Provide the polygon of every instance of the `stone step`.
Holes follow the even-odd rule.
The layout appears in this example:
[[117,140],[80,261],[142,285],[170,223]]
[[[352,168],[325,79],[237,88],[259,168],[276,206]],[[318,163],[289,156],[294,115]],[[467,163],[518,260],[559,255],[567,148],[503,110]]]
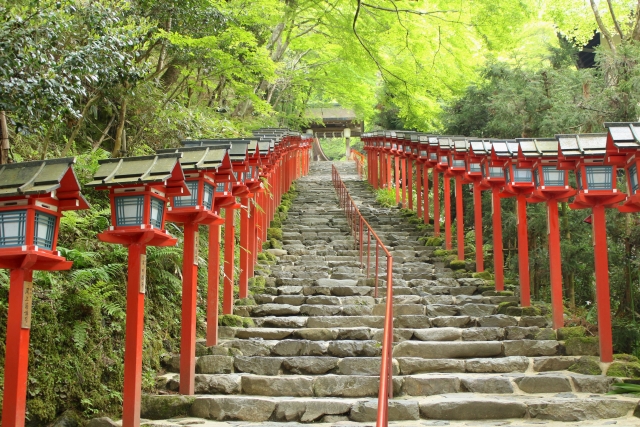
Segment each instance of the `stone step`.
[[[289,371],[289,375],[260,375],[245,373],[198,374],[195,379],[195,394],[237,394],[278,397],[374,397],[378,395],[380,363],[373,360],[359,359],[338,359],[325,358],[322,365],[311,366],[318,361],[306,361],[302,358],[290,358],[281,362],[283,369]],[[393,375],[394,397],[407,396],[418,397],[457,393],[492,394],[592,393],[605,394],[610,390],[610,385],[619,380],[610,377],[560,373],[546,374],[525,374],[521,373],[503,374],[432,373],[412,375]],[[171,391],[178,391],[180,382],[178,374],[166,374],[159,381],[166,380],[166,388]],[[303,372],[311,370],[310,374]]]
[[[275,349],[264,342],[264,346],[257,344],[225,347],[229,342],[215,348],[214,354],[199,355],[196,359],[196,373],[208,374],[247,373],[259,375],[283,375],[287,374],[318,375],[329,373],[344,375],[378,375],[380,370],[380,357],[367,356],[366,347],[335,347],[325,356],[290,356],[285,345]],[[426,359],[414,357],[393,357],[393,375],[410,375],[432,373],[470,373],[474,374],[543,373],[565,371],[580,361],[582,356],[546,356],[541,357],[509,356],[500,358],[446,359]],[[169,373],[179,373],[180,356],[176,355],[165,360],[163,364]],[[610,377],[582,375],[564,372],[568,375],[578,376],[578,382],[591,378],[598,382]],[[270,354],[282,354],[277,357]],[[369,353],[376,350],[369,348]]]
[[[525,420],[535,424],[555,421],[610,420],[605,424],[638,425],[629,415],[637,406],[637,399],[621,396],[595,397],[586,393],[564,393],[542,396],[522,395],[476,395],[461,394],[444,394],[425,397],[393,399],[389,403],[389,420],[421,420]],[[344,398],[274,397],[231,395],[203,395],[194,397],[165,395],[147,396],[142,397],[141,416],[147,419],[159,419],[188,415],[207,420],[226,421],[261,422],[270,420],[278,422],[336,422],[344,421],[367,422],[375,421],[377,410],[377,399]],[[353,390],[355,384],[344,392]],[[634,424],[624,424],[627,419]],[[430,425],[448,425],[442,423]],[[158,411],[159,407],[166,410]]]

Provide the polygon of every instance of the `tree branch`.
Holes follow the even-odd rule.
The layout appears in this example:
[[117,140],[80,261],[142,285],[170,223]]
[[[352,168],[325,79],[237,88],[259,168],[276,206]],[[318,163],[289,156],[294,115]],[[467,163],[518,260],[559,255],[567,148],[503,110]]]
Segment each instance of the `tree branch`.
[[590,0],[591,7],[593,11],[596,21],[601,32],[607,41],[608,44],[612,51],[616,50],[611,34],[605,26],[599,11],[597,5],[594,0]]
[[608,7],[613,21],[616,29],[622,40],[626,39],[625,38],[624,34],[616,17],[611,0],[607,0]]

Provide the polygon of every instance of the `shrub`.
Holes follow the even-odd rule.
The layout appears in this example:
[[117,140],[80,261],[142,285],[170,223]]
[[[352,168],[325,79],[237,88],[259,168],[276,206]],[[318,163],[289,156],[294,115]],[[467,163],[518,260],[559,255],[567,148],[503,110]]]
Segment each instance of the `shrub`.
[[267,233],[267,239],[271,240],[272,239],[281,240],[279,241],[283,240],[283,234],[282,229],[278,228],[268,228]]
[[444,241],[444,239],[440,237],[431,237],[426,240],[425,246],[430,246],[439,247],[443,245]]
[[450,262],[450,268],[453,270],[461,270],[465,268],[466,264],[464,260],[454,260]]

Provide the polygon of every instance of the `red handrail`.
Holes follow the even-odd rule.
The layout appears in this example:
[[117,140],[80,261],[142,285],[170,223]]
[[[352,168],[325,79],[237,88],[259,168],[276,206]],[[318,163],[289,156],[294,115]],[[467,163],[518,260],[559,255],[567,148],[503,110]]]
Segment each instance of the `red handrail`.
[[379,247],[387,258],[386,299],[386,309],[385,314],[381,361],[380,383],[376,427],[388,427],[388,400],[393,398],[392,373],[393,325],[393,281],[392,277],[393,257],[372,228],[362,215],[350,195],[336,168],[332,164],[332,181],[338,197],[340,207],[344,209],[354,237],[359,246],[361,268],[364,268],[363,257],[363,252],[365,244],[364,233],[366,229],[367,261],[366,275],[368,280],[370,273],[371,237],[375,242],[375,279],[374,298],[378,296]]
[[362,179],[366,172],[365,165],[365,156],[357,150],[351,149],[351,160],[355,161],[358,174],[359,178]]

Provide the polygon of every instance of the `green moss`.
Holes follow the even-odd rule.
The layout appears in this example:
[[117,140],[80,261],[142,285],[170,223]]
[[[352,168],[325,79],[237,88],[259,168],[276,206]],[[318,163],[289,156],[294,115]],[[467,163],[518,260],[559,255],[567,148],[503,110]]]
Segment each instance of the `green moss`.
[[272,249],[282,249],[283,247],[282,243],[278,240],[274,239],[270,239],[269,242],[271,250]]
[[484,272],[478,272],[473,274],[473,278],[477,278],[481,279],[488,280],[492,279],[493,277],[491,273],[487,271],[482,271]]
[[569,338],[578,337],[586,337],[586,329],[582,326],[576,326],[574,327],[567,327],[559,328],[557,332],[559,340],[565,340]]
[[443,245],[444,241],[444,239],[439,237],[430,237],[426,240],[425,245],[426,246],[439,247]]
[[265,277],[259,276],[255,276],[257,277],[250,278],[248,283],[249,285],[249,290],[251,294],[256,295],[264,293],[264,292],[266,285],[266,281]]
[[601,375],[602,372],[597,358],[585,356],[581,358],[568,368],[569,371],[582,374],[589,375]]
[[250,297],[246,298],[238,299],[235,301],[235,305],[238,306],[253,306],[257,305],[254,299]]
[[522,307],[522,315],[527,316],[538,316],[542,315],[540,308],[532,306],[528,306],[530,307]]
[[506,315],[513,316],[518,316],[518,317],[523,315],[523,307],[513,306],[512,307],[508,307],[505,313]]
[[433,252],[433,256],[440,257],[444,257],[448,255],[448,251],[447,251],[443,249],[438,249]]
[[517,306],[517,303],[513,302],[502,302],[498,304],[497,313],[500,314],[507,314],[507,310],[509,307],[513,307]]
[[614,361],[629,362],[636,363],[640,363],[640,359],[637,357],[632,355],[626,354],[616,354],[613,356],[614,360]]
[[611,377],[634,378],[640,378],[640,363],[634,362],[630,362],[614,361],[609,367],[606,373],[607,376]]
[[227,314],[219,317],[218,322],[219,326],[238,327],[249,327],[254,325],[252,319],[236,315]]
[[283,239],[283,234],[282,229],[276,228],[268,228],[267,231],[267,239],[274,239],[282,241]]
[[499,296],[514,296],[514,292],[512,291],[498,291],[497,294]]
[[599,342],[597,337],[571,337],[566,339],[564,343],[567,355],[579,355],[594,356],[598,354],[599,350]]
[[466,265],[465,261],[461,260],[452,260],[450,263],[450,268],[453,270],[460,270],[464,269]]

